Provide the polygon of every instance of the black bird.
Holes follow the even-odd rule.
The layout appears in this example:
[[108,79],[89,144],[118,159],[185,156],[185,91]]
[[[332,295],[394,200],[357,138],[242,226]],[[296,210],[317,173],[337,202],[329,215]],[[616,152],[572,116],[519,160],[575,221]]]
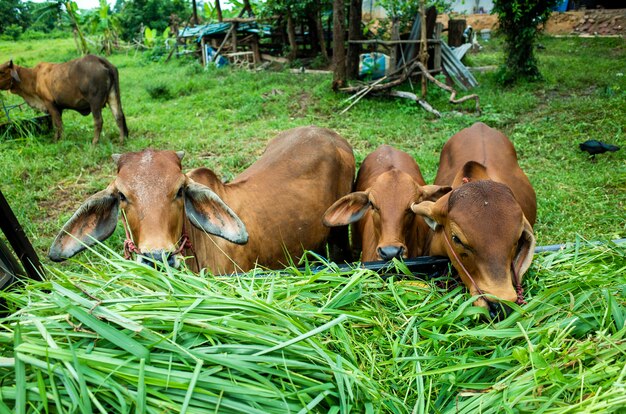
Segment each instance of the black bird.
[[580,149],[589,153],[592,159],[595,159],[595,155],[603,153],[609,151],[613,152],[619,150],[621,147],[594,140],[588,140],[579,144]]

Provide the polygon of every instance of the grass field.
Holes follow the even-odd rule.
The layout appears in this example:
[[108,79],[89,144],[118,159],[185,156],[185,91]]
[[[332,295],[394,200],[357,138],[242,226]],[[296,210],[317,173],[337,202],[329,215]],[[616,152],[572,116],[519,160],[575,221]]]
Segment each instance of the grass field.
[[[598,156],[593,163],[577,144],[591,138],[626,145],[626,41],[618,38],[542,38],[538,54],[544,81],[503,89],[495,84],[492,73],[478,75],[482,115],[473,114],[471,103],[453,107],[442,92],[431,88],[427,99],[445,115],[438,120],[410,102],[378,97],[364,99],[342,116],[345,96],[332,93],[330,76],[206,69],[190,61],[155,62],[135,52],[110,56],[120,71],[123,104],[131,136],[122,146],[111,113],[105,109],[104,133],[99,145],[92,146],[93,119],[69,111],[64,114],[65,138],[55,143],[50,135],[0,138],[0,186],[42,259],[55,234],[85,198],[106,186],[115,176],[110,154],[151,147],[186,151],[185,169],[206,165],[229,180],[257,159],[268,140],[286,128],[314,124],[335,129],[352,143],[358,162],[383,142],[412,153],[429,183],[434,179],[442,144],[457,131],[479,120],[504,131],[515,144],[521,164],[537,191],[538,219],[535,228],[538,245],[575,242],[565,251],[537,254],[524,283],[529,303],[501,323],[483,321],[465,290],[446,279],[426,281],[395,277],[384,281],[369,271],[338,272],[331,267],[318,274],[294,270],[264,278],[217,278],[178,271],[162,274],[120,259],[122,228],[96,252],[85,253],[69,264],[47,264],[49,280],[6,295],[18,312],[0,321],[0,412],[307,412],[316,412],[463,413],[623,412],[626,401],[626,259],[623,245],[585,243],[626,237],[626,157],[623,150]],[[75,57],[73,40],[0,42],[0,60],[30,66],[40,61],[63,61]],[[468,65],[496,65],[503,58],[497,37],[479,54],[468,56]],[[6,103],[19,103],[22,99],[2,92]]]

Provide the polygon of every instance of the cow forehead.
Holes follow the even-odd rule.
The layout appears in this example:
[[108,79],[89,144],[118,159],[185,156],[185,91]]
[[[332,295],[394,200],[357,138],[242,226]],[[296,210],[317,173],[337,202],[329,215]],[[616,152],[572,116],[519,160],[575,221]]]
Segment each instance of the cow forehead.
[[160,195],[165,195],[172,191],[176,191],[180,185],[184,180],[184,175],[181,168],[180,160],[174,151],[145,150],[143,151],[123,154],[118,161],[118,171],[116,181],[117,186],[123,191],[132,191],[134,196],[140,199],[148,199]]
[[394,205],[407,204],[407,206],[414,201],[417,195],[417,187],[415,182],[411,176],[403,172],[393,170],[386,172],[380,175],[372,185],[370,191],[373,197],[378,203],[389,202],[393,203]]
[[477,181],[479,182],[465,184],[452,192],[448,202],[448,216],[468,239],[491,241],[506,239],[516,240],[523,225],[523,213],[521,208],[509,188],[504,185],[490,181]]

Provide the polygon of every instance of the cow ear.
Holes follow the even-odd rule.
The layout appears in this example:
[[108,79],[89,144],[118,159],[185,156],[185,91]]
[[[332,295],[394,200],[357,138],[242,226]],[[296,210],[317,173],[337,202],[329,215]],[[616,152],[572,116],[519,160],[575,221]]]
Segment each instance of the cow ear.
[[456,188],[464,184],[472,181],[476,181],[490,179],[486,167],[482,164],[475,161],[469,161],[461,168],[453,180],[452,187]]
[[110,237],[116,227],[119,208],[119,199],[112,189],[106,189],[95,194],[86,200],[63,227],[51,245],[49,252],[49,257],[52,261],[59,262],[70,258],[89,247]]
[[433,231],[436,231],[439,227],[443,225],[446,217],[447,208],[443,208],[448,205],[449,193],[439,198],[436,202],[430,201],[425,201],[418,203],[414,203],[411,205],[411,209],[414,213],[423,217],[425,221]]
[[21,82],[21,80],[17,71],[15,68],[15,67],[12,60],[10,60],[9,63],[8,67],[10,68],[10,73],[12,78],[17,82]]
[[360,220],[371,206],[367,192],[354,192],[343,197],[338,200],[325,211],[323,218],[323,224],[328,227],[344,226],[357,221]]
[[185,208],[187,216],[192,224],[201,230],[213,235],[221,237],[231,242],[238,244],[245,244],[248,240],[248,235],[245,226],[238,216],[232,210],[232,209],[221,200],[218,195],[207,187],[197,183],[189,182],[185,189]]
[[536,242],[534,235],[533,229],[528,220],[524,216],[524,228],[521,236],[518,242],[518,247],[516,256],[513,265],[519,278],[519,282],[521,283],[522,277],[526,272],[530,266],[533,258]]
[[426,185],[424,186],[420,186],[418,190],[420,194],[417,202],[426,201],[436,201],[443,196],[451,191],[453,189],[449,186]]

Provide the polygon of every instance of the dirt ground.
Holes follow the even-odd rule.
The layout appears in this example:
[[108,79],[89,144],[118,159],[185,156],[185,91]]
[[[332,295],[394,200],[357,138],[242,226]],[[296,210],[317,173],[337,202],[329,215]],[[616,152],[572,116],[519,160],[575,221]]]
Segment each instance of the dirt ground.
[[[604,36],[609,35],[626,37],[626,9],[595,9],[591,10],[585,10],[562,12],[554,12],[544,27],[545,32],[552,35],[599,35]],[[452,16],[452,18],[465,18],[468,24],[476,31],[487,29],[493,30],[497,28],[497,16],[486,14],[474,14],[463,16]],[[445,28],[450,17],[447,15],[440,15],[437,20],[443,23]]]

